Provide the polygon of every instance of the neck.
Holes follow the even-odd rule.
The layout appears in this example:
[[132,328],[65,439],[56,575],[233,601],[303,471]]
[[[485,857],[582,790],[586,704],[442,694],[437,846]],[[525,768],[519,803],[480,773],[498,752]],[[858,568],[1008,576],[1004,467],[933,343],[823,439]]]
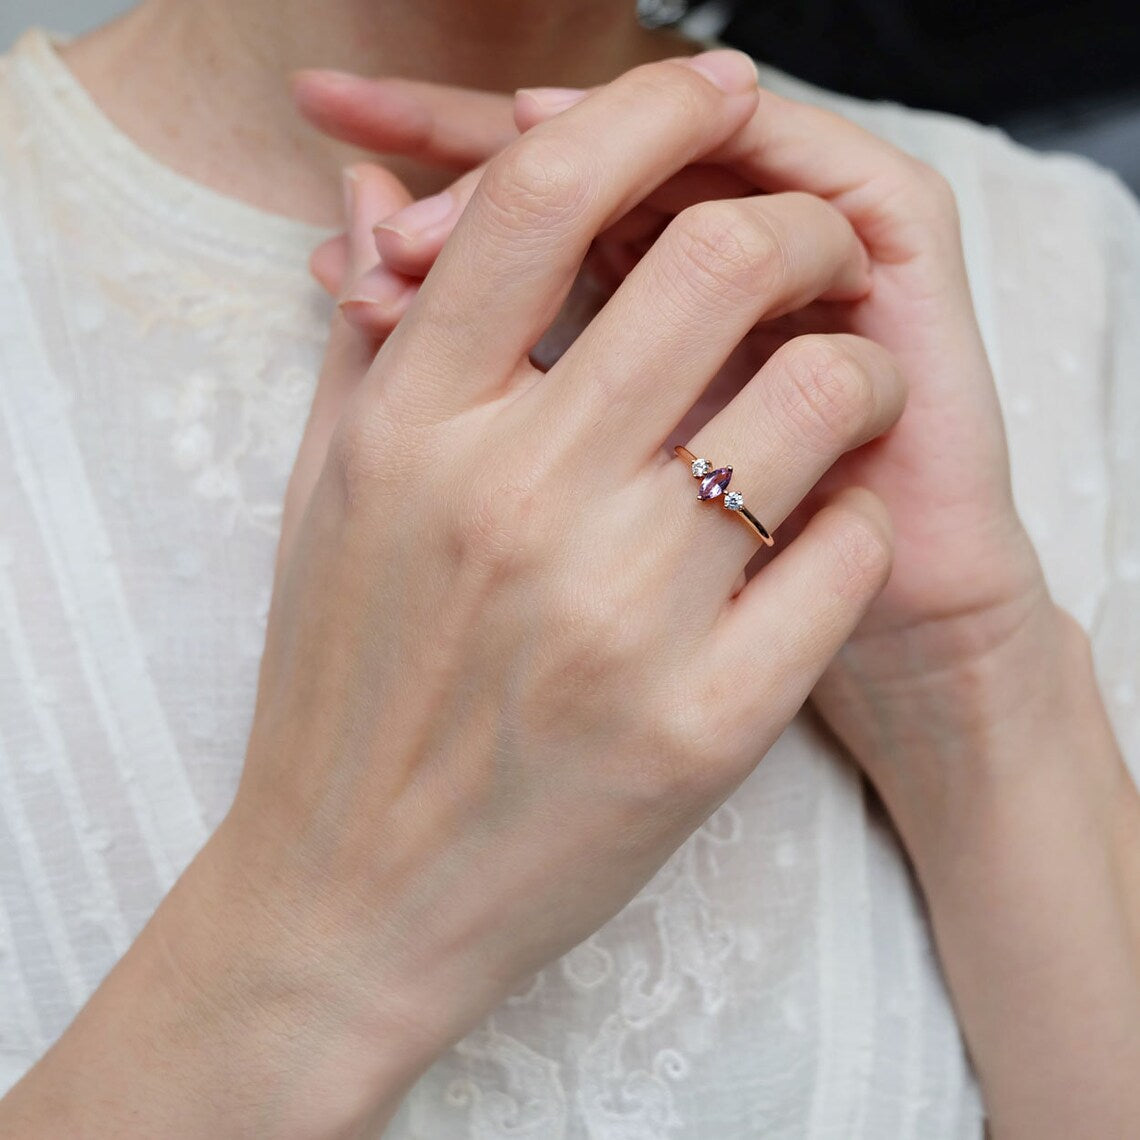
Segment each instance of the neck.
[[[393,75],[506,92],[522,86],[585,86],[607,81],[635,64],[684,50],[675,36],[647,31],[637,23],[633,0],[148,0],[123,18],[70,45],[63,53],[77,76],[116,124],[156,157],[190,177],[261,207],[330,226],[340,223],[339,167],[361,155],[312,131],[298,117],[289,98],[288,73],[302,67],[329,67],[371,75]],[[402,169],[417,194],[441,185],[439,174]]]
[[336,0],[322,5],[311,0],[202,0],[192,10],[219,34],[236,37],[248,54],[280,72],[307,66],[340,68],[366,74],[425,78],[488,90],[510,91],[525,85],[580,85],[604,82],[642,57],[652,36],[638,25],[633,0]]

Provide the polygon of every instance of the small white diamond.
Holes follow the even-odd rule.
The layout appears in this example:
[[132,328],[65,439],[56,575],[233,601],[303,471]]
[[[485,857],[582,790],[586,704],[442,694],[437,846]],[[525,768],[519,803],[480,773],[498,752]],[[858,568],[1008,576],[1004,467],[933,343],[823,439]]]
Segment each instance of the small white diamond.
[[711,464],[706,458],[698,458],[692,462],[691,468],[692,474],[696,477],[702,477],[711,471]]
[[723,501],[725,508],[732,510],[740,510],[743,506],[743,495],[739,492],[733,491],[726,494]]

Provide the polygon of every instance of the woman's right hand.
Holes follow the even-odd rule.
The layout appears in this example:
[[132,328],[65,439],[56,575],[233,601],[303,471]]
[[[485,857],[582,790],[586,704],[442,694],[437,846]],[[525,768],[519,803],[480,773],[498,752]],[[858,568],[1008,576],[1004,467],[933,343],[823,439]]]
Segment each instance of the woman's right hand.
[[[745,56],[721,52],[636,68],[496,156],[413,305],[356,388],[331,371],[320,383],[347,392],[326,440],[307,438],[312,476],[290,485],[295,524],[283,538],[245,770],[231,811],[204,853],[227,897],[240,897],[244,944],[271,966],[243,1002],[280,1020],[285,1039],[335,1025],[335,1042],[319,1049],[356,1124],[389,1115],[406,1085],[525,979],[611,918],[747,775],[793,716],[888,577],[890,526],[874,496],[852,490],[829,504],[740,591],[738,579],[757,547],[752,531],[714,502],[697,503],[691,471],[662,447],[730,351],[758,321],[822,298],[855,299],[868,289],[863,251],[846,219],[823,200],[799,192],[705,203],[681,213],[569,351],[544,375],[527,358],[556,313],[594,236],[672,174],[720,145],[749,119],[756,103],[755,70]],[[890,428],[905,401],[899,370],[881,347],[848,334],[791,340],[688,445],[717,464],[735,464],[733,487],[771,529],[787,516],[839,456]],[[279,1108],[272,1135],[318,1136],[336,1114],[313,1097]],[[209,952],[186,967],[203,975],[223,967]]]

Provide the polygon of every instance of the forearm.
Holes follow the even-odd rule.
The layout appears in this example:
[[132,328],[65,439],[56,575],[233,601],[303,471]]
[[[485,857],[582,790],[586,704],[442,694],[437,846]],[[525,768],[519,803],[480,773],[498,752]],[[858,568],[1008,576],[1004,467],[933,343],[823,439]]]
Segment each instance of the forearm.
[[892,719],[890,753],[870,765],[913,861],[928,904],[939,954],[981,1080],[995,1140],[1133,1136],[1140,1134],[1140,799],[1115,744],[1095,683],[1086,640],[1070,619],[1058,614],[1054,629],[1033,636],[1017,654],[998,652],[959,678],[909,694],[916,716]]
[[264,914],[222,871],[209,848],[174,887],[145,929],[54,1046],[0,1102],[0,1134],[38,1140],[42,1137],[203,1138],[269,1136],[302,1140],[375,1135],[393,1113],[420,1068],[394,1032],[389,1041],[364,1045],[373,1028],[354,1025],[354,1009],[340,998],[335,976],[321,976],[319,961],[308,963],[276,933]]

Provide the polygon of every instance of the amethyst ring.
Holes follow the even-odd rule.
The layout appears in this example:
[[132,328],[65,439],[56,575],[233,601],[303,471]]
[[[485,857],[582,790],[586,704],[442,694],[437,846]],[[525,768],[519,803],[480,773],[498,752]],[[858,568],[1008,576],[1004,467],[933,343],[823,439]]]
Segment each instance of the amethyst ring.
[[675,445],[675,454],[689,465],[692,475],[701,481],[697,496],[699,500],[711,500],[721,497],[724,508],[740,516],[767,546],[774,546],[774,540],[767,530],[744,504],[743,495],[737,491],[727,491],[731,479],[733,468],[729,466],[714,468],[708,459],[698,457],[682,445]]

